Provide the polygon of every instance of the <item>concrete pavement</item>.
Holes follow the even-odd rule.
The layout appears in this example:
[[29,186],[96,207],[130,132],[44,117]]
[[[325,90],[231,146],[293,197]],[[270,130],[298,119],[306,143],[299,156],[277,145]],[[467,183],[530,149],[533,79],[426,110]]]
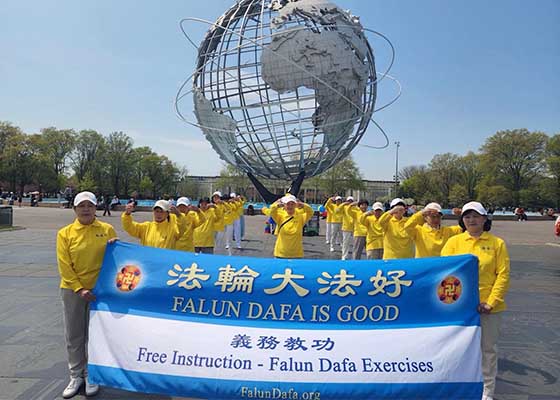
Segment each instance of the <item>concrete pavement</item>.
[[[72,210],[23,207],[14,209],[14,224],[26,229],[6,231],[0,230],[0,400],[61,399],[60,395],[67,382],[67,370],[56,262],[55,245],[57,229],[73,221]],[[499,370],[496,400],[560,400],[560,277],[560,240],[552,235],[553,221],[516,222],[510,221],[495,221],[492,232],[506,240],[512,261],[510,290],[507,300],[509,308],[504,316],[499,347]],[[264,234],[264,216],[247,217],[246,235],[249,241],[244,241],[242,254],[257,257],[270,257],[275,238]],[[340,253],[331,254],[324,242],[324,236],[305,238],[306,258],[324,258],[339,257]],[[167,396],[152,396],[103,388],[97,399],[172,399]],[[113,224],[122,240],[135,242],[121,228],[119,213],[100,218]],[[137,213],[135,218],[142,221],[151,217],[150,213]],[[86,399],[79,395],[76,399]]]

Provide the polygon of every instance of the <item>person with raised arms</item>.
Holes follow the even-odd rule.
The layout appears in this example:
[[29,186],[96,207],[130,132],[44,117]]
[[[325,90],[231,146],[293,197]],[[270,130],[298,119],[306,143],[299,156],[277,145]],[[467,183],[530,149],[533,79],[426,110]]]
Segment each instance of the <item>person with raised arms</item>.
[[216,205],[211,203],[209,197],[199,199],[199,208],[205,220],[203,223],[194,230],[193,240],[196,253],[213,254],[215,245],[214,238],[214,226],[218,219],[219,218],[216,213],[217,208]]
[[354,239],[353,244],[352,259],[357,260],[361,259],[362,253],[366,247],[367,227],[360,222],[361,216],[365,214],[370,203],[366,200],[360,200],[360,201],[351,203],[349,207],[346,210],[347,214],[352,218],[354,227],[353,234]]
[[354,202],[354,198],[352,196],[348,196],[344,202],[338,206],[336,212],[342,214],[342,223],[341,227],[342,233],[342,249],[341,260],[347,260],[349,255],[350,247],[350,243],[352,242],[354,227],[354,221],[352,217],[348,212],[350,205]]
[[342,203],[342,197],[337,195],[329,198],[325,204],[325,207],[327,211],[327,225],[329,226],[327,229],[328,235],[326,239],[326,244],[330,244],[330,253],[335,251],[334,244],[340,245],[341,239],[342,213],[337,212],[338,208]]
[[171,206],[167,200],[158,200],[152,208],[153,212],[153,220],[140,223],[133,220],[131,213],[135,210],[132,202],[127,204],[121,218],[123,229],[130,235],[139,239],[142,245],[146,246],[169,249],[175,249],[177,240],[182,237],[186,229],[186,218],[178,210],[175,206]]
[[[437,203],[433,202],[426,205],[422,210],[417,212],[405,222],[404,228],[412,239],[415,245],[415,258],[432,257],[439,257],[442,249],[450,237],[462,233],[463,229],[459,225],[451,226],[442,226],[441,222],[443,214],[441,206]],[[454,209],[454,213],[460,213],[460,209]]]
[[[295,196],[289,194],[284,196],[271,205],[270,210],[270,215],[274,220],[278,226],[277,231],[277,238],[274,250],[274,257],[279,258],[303,258],[304,254],[303,245],[303,226],[313,217],[313,209],[307,204],[298,200]],[[303,212],[297,212],[298,209]]]
[[407,218],[405,215],[406,211],[406,206],[404,201],[400,198],[396,198],[391,201],[389,210],[380,217],[378,223],[382,228],[384,233],[383,246],[384,250],[383,259],[396,259],[413,258],[414,254],[413,241],[404,228]]
[[489,400],[493,398],[498,364],[497,345],[501,322],[501,313],[506,309],[505,296],[509,288],[510,274],[510,259],[505,242],[500,238],[489,233],[491,226],[486,210],[481,203],[472,201],[465,204],[462,209],[459,224],[464,232],[450,238],[444,246],[441,252],[441,256],[472,254],[478,258],[479,289],[479,301],[478,310],[480,314],[481,334],[482,368],[484,387],[482,399]]
[[382,202],[375,202],[372,206],[372,210],[366,212],[361,215],[359,219],[359,222],[366,227],[367,232],[366,239],[366,254],[368,260],[375,259],[383,259],[383,238],[384,234],[381,226],[378,222],[384,210]]
[[190,199],[186,197],[180,197],[177,201],[177,209],[186,217],[186,228],[184,233],[177,241],[175,247],[178,250],[193,252],[195,251],[194,240],[194,230],[203,224],[206,220],[206,216],[198,207],[191,205]]
[[89,313],[89,303],[95,300],[95,296],[92,291],[98,278],[107,244],[116,241],[117,236],[113,226],[109,224],[96,219],[96,211],[97,199],[93,193],[86,191],[77,194],[73,201],[74,211],[76,215],[74,222],[57,231],[56,250],[58,266],[60,277],[60,291],[63,308],[63,320],[70,378],[70,382],[61,395],[66,399],[76,395],[85,382],[85,396],[93,396],[99,392],[99,386],[89,382],[87,373]]

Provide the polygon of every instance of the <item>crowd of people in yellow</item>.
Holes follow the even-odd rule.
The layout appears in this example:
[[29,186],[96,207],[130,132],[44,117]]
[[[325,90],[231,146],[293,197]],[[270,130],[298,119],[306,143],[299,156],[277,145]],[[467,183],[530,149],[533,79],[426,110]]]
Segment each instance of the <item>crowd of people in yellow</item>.
[[[344,201],[339,195],[327,199],[327,229],[326,242],[333,253],[336,245],[341,246],[342,260],[348,259],[350,252],[350,242],[353,241],[352,257],[359,260],[365,248],[366,259],[394,259],[447,256],[465,254],[475,255],[479,261],[479,282],[481,325],[482,367],[484,379],[484,398],[489,399],[493,396],[497,371],[497,343],[501,319],[499,313],[505,309],[505,295],[509,286],[509,256],[503,240],[489,233],[491,222],[484,207],[479,202],[469,202],[454,211],[460,218],[457,226],[441,226],[442,208],[438,203],[430,203],[410,217],[406,217],[406,205],[402,199],[396,198],[391,201],[389,210],[385,211],[381,203],[375,202],[368,212],[369,203],[365,200],[356,201],[350,196]],[[116,232],[110,224],[97,220],[95,215],[97,199],[91,192],[81,192],[74,199],[75,221],[57,232],[57,252],[70,377],[70,381],[63,393],[64,398],[73,397],[85,383],[85,395],[95,395],[100,388],[87,380],[87,345],[89,302],[96,299],[92,291],[100,270],[106,243],[116,240]],[[153,220],[139,223],[133,220],[134,203],[128,204],[121,217],[122,226],[127,233],[139,239],[142,245],[193,252],[213,254],[215,248],[230,250],[234,239],[239,249],[241,241],[239,220],[243,214],[244,198],[233,194],[225,200],[220,192],[214,192],[211,199],[203,198],[196,207],[185,197],[178,198],[176,206],[165,200],[158,200],[153,207]],[[304,258],[303,227],[315,215],[312,207],[288,193],[262,211],[276,222],[274,258]]]

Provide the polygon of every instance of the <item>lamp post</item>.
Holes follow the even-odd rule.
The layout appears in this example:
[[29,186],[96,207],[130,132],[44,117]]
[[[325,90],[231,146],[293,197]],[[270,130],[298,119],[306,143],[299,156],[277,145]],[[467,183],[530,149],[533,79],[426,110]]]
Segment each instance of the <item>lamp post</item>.
[[395,173],[394,177],[395,183],[395,193],[394,197],[397,197],[398,195],[399,174],[398,171],[398,160],[400,143],[399,141],[395,141],[394,143],[396,146],[396,158]]

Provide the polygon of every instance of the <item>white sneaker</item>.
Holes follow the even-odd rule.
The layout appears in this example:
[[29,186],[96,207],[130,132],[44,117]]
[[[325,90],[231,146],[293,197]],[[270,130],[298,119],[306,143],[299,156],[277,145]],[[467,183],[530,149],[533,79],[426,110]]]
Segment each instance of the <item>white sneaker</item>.
[[229,249],[230,247],[231,246],[227,245],[226,244],[225,249]]
[[330,247],[330,252],[334,252],[335,251],[334,247]]
[[331,243],[327,240],[327,241],[324,243],[328,245],[329,244]]
[[94,396],[98,394],[99,390],[99,385],[95,384],[89,382],[88,378],[86,376],[85,381],[85,395],[88,396]]
[[83,384],[85,380],[81,377],[74,377],[76,378],[71,378],[69,383],[62,393],[63,398],[66,399],[73,397],[78,393],[80,388]]

